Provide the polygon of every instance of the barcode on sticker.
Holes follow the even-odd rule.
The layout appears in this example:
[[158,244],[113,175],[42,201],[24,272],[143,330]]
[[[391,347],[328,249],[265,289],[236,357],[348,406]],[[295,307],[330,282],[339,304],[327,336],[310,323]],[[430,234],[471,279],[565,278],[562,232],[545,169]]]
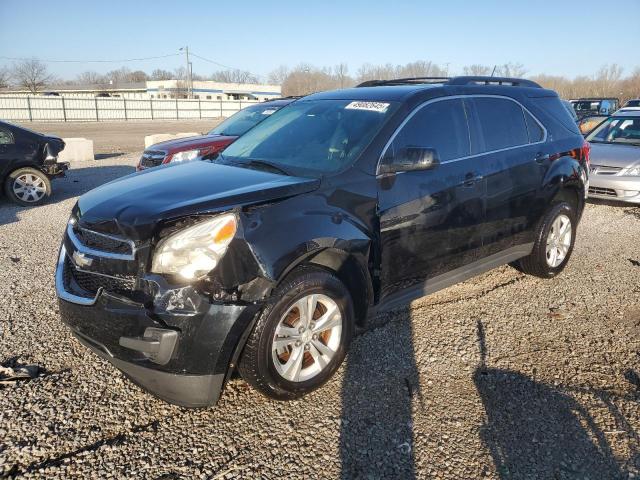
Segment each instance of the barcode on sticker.
[[344,108],[348,109],[372,111],[381,113],[385,113],[390,105],[389,103],[377,102],[353,101]]

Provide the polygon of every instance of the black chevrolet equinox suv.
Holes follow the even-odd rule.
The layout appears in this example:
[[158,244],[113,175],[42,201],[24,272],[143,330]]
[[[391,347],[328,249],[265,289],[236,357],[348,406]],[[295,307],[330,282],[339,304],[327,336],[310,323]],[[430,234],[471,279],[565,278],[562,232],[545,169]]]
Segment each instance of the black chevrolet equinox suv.
[[192,407],[216,404],[227,378],[236,371],[254,388],[274,399],[295,399],[323,385],[341,364],[354,334],[374,312],[395,307],[506,263],[536,276],[550,279],[562,271],[570,258],[588,187],[589,148],[556,93],[527,80],[489,77],[460,77],[370,81],[355,88],[312,94],[281,109],[242,136],[215,159],[160,167],[112,181],[81,196],[73,209],[60,250],[55,280],[62,320],[81,343],[125,373],[134,382],[165,401]]

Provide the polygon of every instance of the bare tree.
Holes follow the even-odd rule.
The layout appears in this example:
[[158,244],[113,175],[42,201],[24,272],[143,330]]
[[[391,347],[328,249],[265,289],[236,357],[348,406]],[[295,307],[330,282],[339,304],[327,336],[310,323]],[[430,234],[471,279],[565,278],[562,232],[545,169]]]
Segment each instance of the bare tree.
[[9,70],[7,68],[3,67],[4,68],[0,68],[0,88],[4,88],[8,86],[10,81],[11,77]]
[[524,77],[527,71],[522,63],[515,63],[509,62],[502,65],[497,66],[496,71],[496,75],[499,76],[517,78]]
[[285,80],[289,73],[288,67],[281,65],[269,73],[268,77],[268,81],[270,84],[281,85]]
[[105,76],[98,73],[94,71],[86,71],[77,75],[76,80],[77,84],[94,85],[100,85],[105,83]]
[[19,86],[28,90],[34,94],[41,90],[46,85],[52,82],[54,77],[49,73],[46,64],[35,58],[24,60],[13,65],[13,77]]
[[335,66],[334,65],[333,73],[338,83],[339,88],[343,88],[352,84],[353,80],[348,74],[348,65],[345,63],[341,63]]
[[472,64],[463,68],[463,74],[471,76],[489,76],[492,71],[492,67],[484,65],[478,64]]
[[211,80],[228,83],[238,83],[242,84],[247,83],[258,83],[259,79],[254,75],[250,72],[237,69],[232,70],[228,70],[215,72],[211,75]]
[[149,77],[146,73],[146,72],[139,70],[137,70],[132,72],[126,77],[128,82],[136,83],[143,82],[144,82],[149,79]]
[[169,71],[162,69],[155,69],[151,74],[150,79],[153,80],[169,80],[173,79],[173,74]]

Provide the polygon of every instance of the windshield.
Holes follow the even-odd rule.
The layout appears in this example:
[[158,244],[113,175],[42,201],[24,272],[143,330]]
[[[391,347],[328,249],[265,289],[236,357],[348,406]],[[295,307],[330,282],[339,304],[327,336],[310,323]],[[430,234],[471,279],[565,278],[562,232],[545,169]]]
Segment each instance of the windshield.
[[264,162],[279,166],[288,171],[314,175],[339,171],[354,161],[378,132],[386,120],[397,107],[396,103],[343,100],[312,100],[297,102],[278,112],[233,143],[223,153],[225,159],[249,162],[253,161]]
[[640,107],[640,100],[629,100],[625,105],[625,107]]
[[588,142],[601,143],[615,143],[640,144],[640,117],[610,117],[597,127],[587,138]]
[[248,107],[236,113],[224,121],[208,133],[208,135],[219,135],[238,136],[242,135],[251,128],[263,120],[267,118],[281,107],[275,106],[271,106],[267,105],[254,106]]

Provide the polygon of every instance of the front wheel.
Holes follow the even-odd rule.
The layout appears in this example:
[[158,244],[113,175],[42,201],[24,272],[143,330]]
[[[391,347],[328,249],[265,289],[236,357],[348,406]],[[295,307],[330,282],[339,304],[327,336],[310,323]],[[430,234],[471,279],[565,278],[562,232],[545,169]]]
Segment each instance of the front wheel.
[[43,203],[51,194],[51,184],[49,179],[45,173],[33,168],[20,168],[10,173],[5,180],[5,192],[8,198],[15,203],[24,206],[34,206]]
[[543,278],[551,278],[560,273],[565,267],[570,257],[574,247],[577,222],[575,209],[569,204],[564,202],[555,205],[547,212],[539,227],[533,249],[530,255],[520,260],[519,264],[523,272]]
[[272,300],[261,313],[243,351],[239,366],[239,371],[244,380],[262,393],[274,399],[285,400],[298,398],[321,386],[333,375],[344,359],[352,337],[354,316],[351,298],[346,288],[338,278],[324,270],[306,267],[296,271],[277,289]]

